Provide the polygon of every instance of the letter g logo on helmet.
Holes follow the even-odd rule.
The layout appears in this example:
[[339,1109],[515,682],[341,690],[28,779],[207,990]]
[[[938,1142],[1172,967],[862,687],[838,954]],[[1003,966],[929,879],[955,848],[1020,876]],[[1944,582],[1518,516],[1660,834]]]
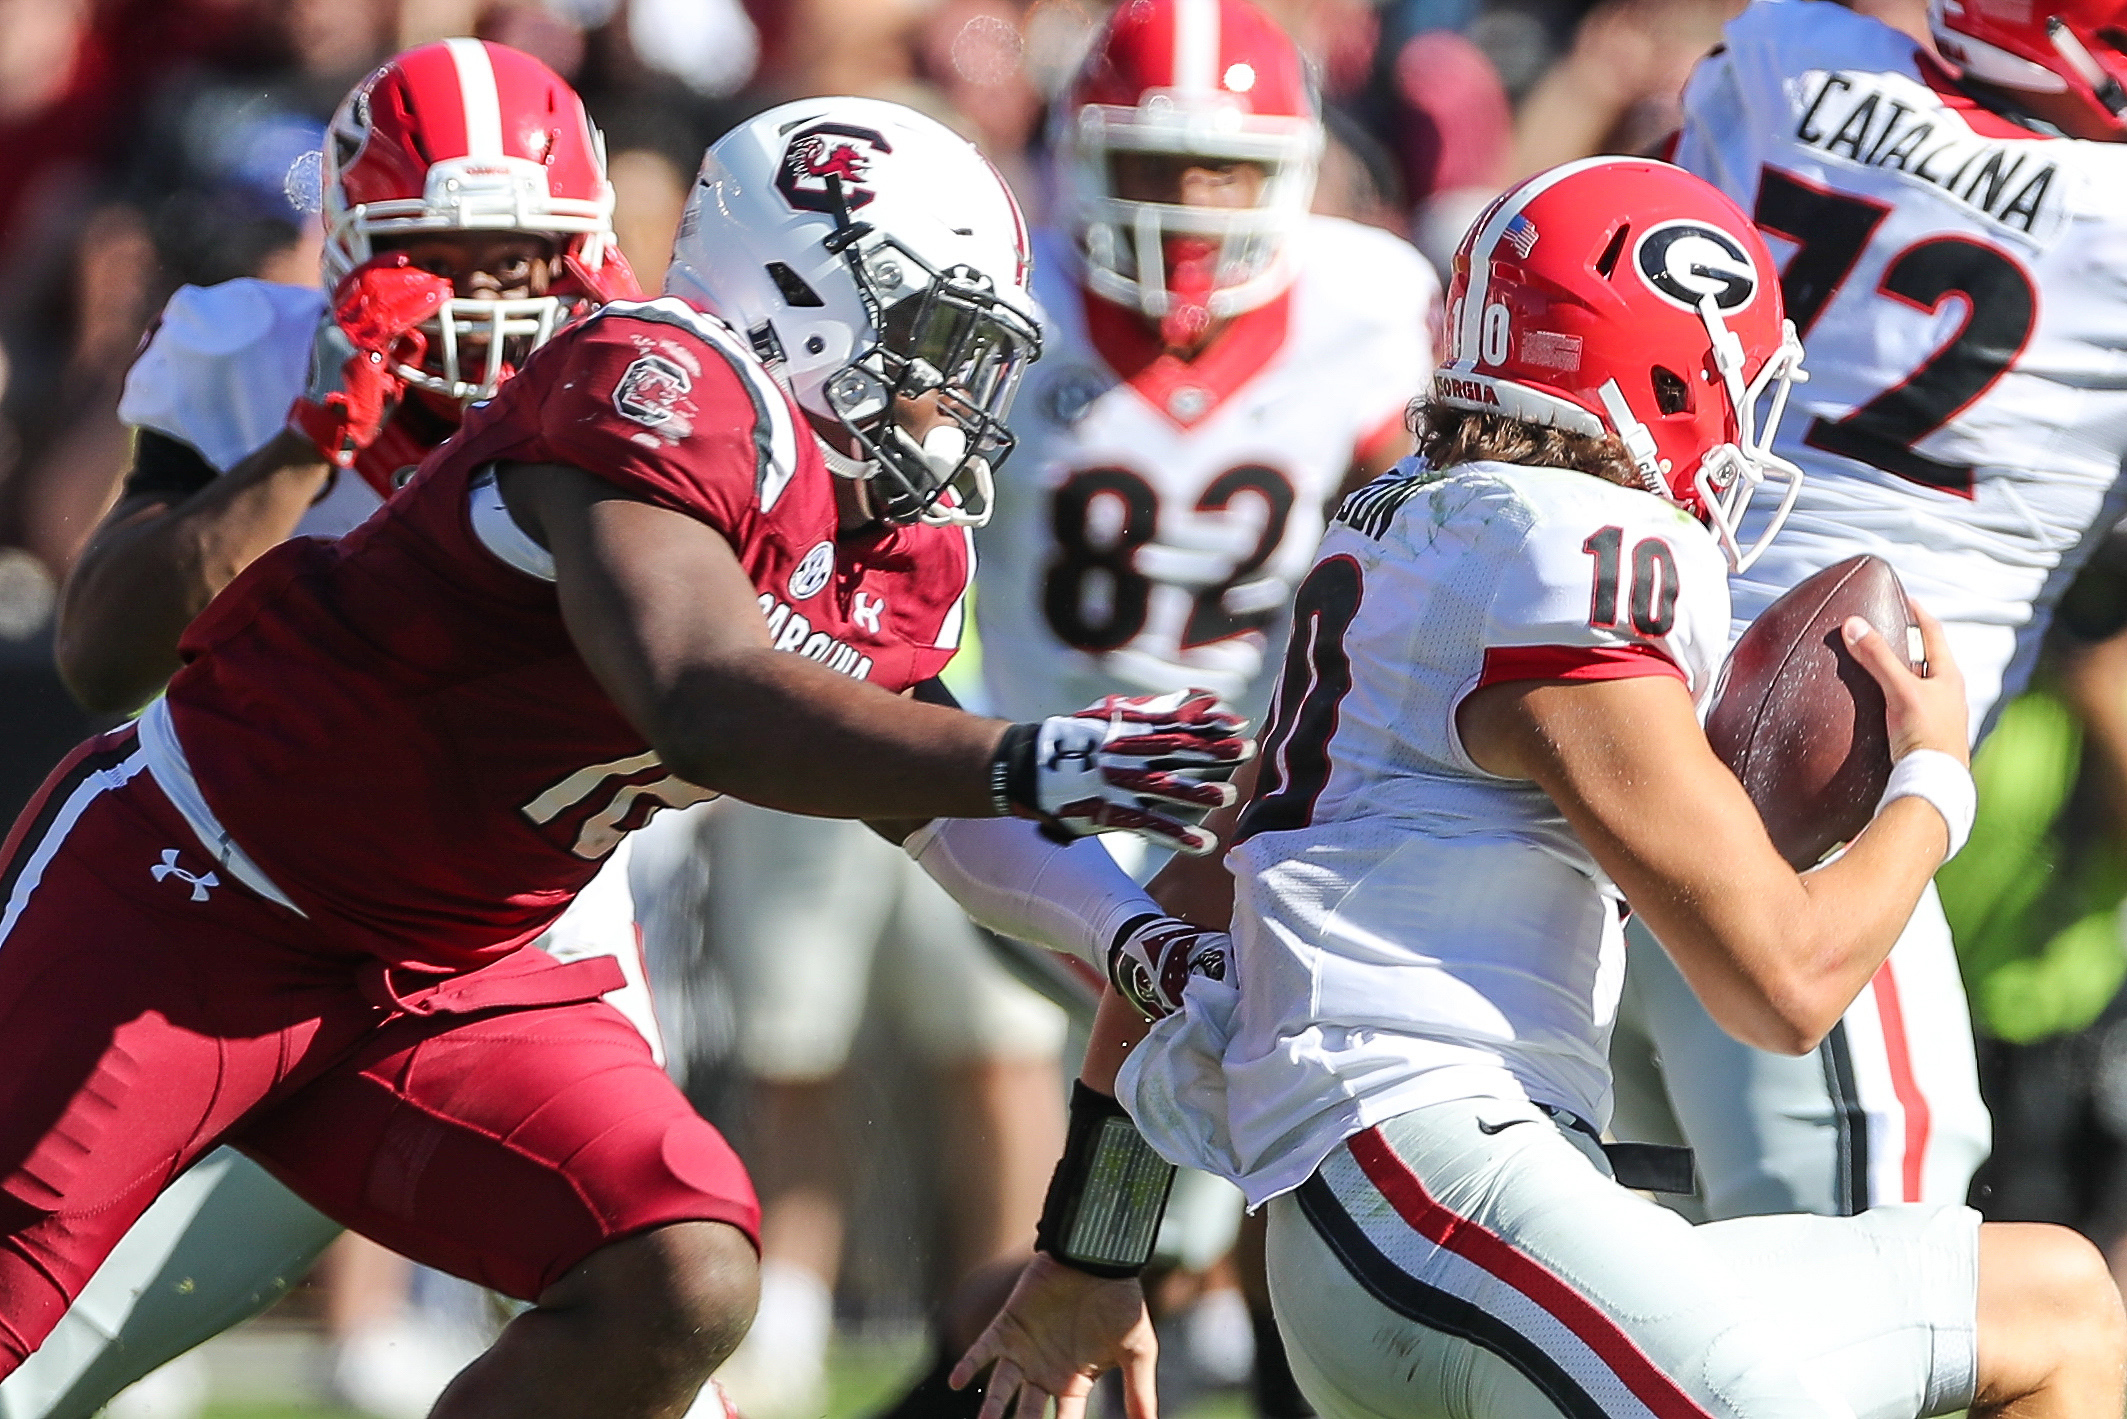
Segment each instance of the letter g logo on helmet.
[[1753,301],[1760,281],[1753,262],[1738,241],[1720,229],[1697,222],[1680,220],[1659,224],[1644,232],[1635,250],[1635,266],[1645,283],[1665,301],[1695,312],[1702,297],[1712,296],[1716,309],[1725,315],[1742,309]]

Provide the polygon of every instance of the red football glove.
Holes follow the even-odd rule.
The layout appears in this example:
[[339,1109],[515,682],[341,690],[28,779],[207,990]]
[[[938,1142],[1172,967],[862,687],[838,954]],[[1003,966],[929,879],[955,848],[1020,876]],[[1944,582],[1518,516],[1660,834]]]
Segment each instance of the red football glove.
[[1227,975],[1232,941],[1227,933],[1209,930],[1173,917],[1149,917],[1129,927],[1111,946],[1108,956],[1109,979],[1117,991],[1146,1018],[1157,1020],[1180,1009],[1187,981],[1196,974],[1223,981]]
[[342,469],[351,466],[357,454],[375,441],[402,394],[405,382],[391,372],[394,364],[420,365],[428,342],[418,328],[453,297],[453,286],[446,279],[412,267],[403,253],[386,253],[346,274],[336,289],[332,305],[314,335],[307,386],[290,407],[288,425],[310,439],[326,459]]
[[562,258],[562,278],[549,293],[562,296],[581,293],[599,306],[616,300],[643,300],[645,296],[632,270],[616,244],[605,247],[601,264],[595,268],[588,265],[575,253],[565,253]]
[[1158,696],[1110,696],[1076,714],[1016,726],[1005,736],[994,772],[1001,808],[1042,820],[1075,835],[1128,830],[1161,845],[1195,855],[1211,852],[1217,840],[1197,825],[1206,814],[1235,800],[1235,790],[1223,780],[1255,754],[1255,742],[1245,735],[1247,720],[1221,708],[1211,693],[1195,689]]

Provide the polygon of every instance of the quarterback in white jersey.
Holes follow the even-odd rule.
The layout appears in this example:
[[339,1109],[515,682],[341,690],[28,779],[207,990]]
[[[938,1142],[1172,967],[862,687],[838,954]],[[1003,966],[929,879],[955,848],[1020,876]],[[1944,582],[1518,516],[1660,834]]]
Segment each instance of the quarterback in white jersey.
[[1268,699],[1263,660],[1281,645],[1291,596],[1340,491],[1387,468],[1410,447],[1403,412],[1429,372],[1438,283],[1414,248],[1385,232],[1306,212],[1323,132],[1294,44],[1247,0],[1154,0],[1117,9],[1058,112],[1058,175],[1065,194],[1064,229],[1036,234],[1035,291],[1044,311],[1044,355],[1019,395],[1012,424],[1018,448],[1001,475],[997,514],[982,538],[978,610],[988,691],[998,712],[1066,697],[1207,687],[1251,715]]
[[[1776,415],[1801,351],[1782,318],[1770,255],[1742,212],[1689,174],[1647,160],[1593,159],[1534,177],[1492,207],[1462,244],[1449,294],[1453,349],[1422,418],[1420,459],[1346,500],[1301,591],[1260,780],[1237,831],[1233,960],[1195,939],[1188,966],[1137,997],[1159,1019],[1109,1080],[1146,1142],[1168,1159],[1218,1168],[1268,1207],[1272,1297],[1300,1385],[1325,1419],[1458,1416],[1915,1416],[1972,1408],[2095,1417],[2119,1406],[2127,1321],[2095,1250],[2063,1228],[1986,1228],[1962,1205],[1890,1206],[1860,1218],[1756,1218],[1694,1226],[1622,1186],[1625,1160],[1600,1142],[1607,1083],[1603,1048],[1620,975],[1619,888],[1660,923],[1688,977],[1726,1027],[1769,1047],[1805,1051],[1864,983],[1971,815],[1962,689],[1935,622],[1923,616],[1934,672],[1924,679],[1856,619],[1845,639],[1884,687],[1897,767],[1882,806],[1845,858],[1802,878],[1787,867],[1695,720],[1725,642],[1726,573],[1757,548],[1736,536],[1743,487],[1791,478],[1752,416],[1762,396]],[[1142,1377],[1113,1236],[1143,1196],[1066,1152],[1044,1248],[962,1372],[994,1358],[991,1403],[1082,1393],[1086,1374],[1119,1357]],[[2057,1306],[2061,1331],[2022,1321]]]
[[[2127,146],[2066,136],[2061,128],[2118,138],[2118,117],[2091,98],[2092,127],[2075,125],[2070,79],[2089,88],[2071,54],[2122,56],[2086,32],[2116,22],[2106,5],[2083,17],[2058,7],[1936,6],[1936,35],[1966,66],[1960,75],[1903,34],[1840,6],[1807,0],[1758,0],[1727,26],[1724,44],[1690,80],[1675,158],[1748,209],[1780,259],[1789,312],[1812,351],[1812,376],[1781,431],[1778,450],[1807,474],[1781,537],[1732,587],[1738,630],[1788,587],[1854,553],[1876,553],[1894,565],[1909,593],[1941,618],[1966,678],[1975,736],[2027,678],[2055,603],[2096,540],[2118,518],[2120,461],[2127,450]],[[1661,1060],[1661,1084],[1620,1094],[1627,1128],[1656,1137],[1668,1112],[1701,1157],[1706,1207],[1715,1217],[1801,1209],[1839,1214],[1884,1201],[1961,1200],[1990,1140],[1948,926],[1931,889],[1890,961],[1815,1058],[1790,1061],[1746,1050],[1714,1028],[1651,943],[1636,939],[1619,1073],[1655,1085],[1622,1051]]]
[[[176,638],[193,613],[255,555],[285,536],[338,537],[363,522],[416,464],[455,430],[463,404],[486,395],[563,319],[613,296],[634,294],[632,277],[610,242],[611,193],[595,136],[572,89],[533,57],[497,45],[455,39],[405,52],[364,81],[334,119],[328,170],[325,276],[337,292],[245,279],[176,291],[127,377],[119,415],[135,432],[135,457],[116,508],[91,541],[63,602],[58,636],[61,670],[81,698],[109,711],[136,708],[177,665]],[[127,1235],[47,1342],[0,1386],[3,1419],[86,1419],[128,1383],[271,1302],[341,1230],[241,1154],[222,1149],[164,1194]],[[628,886],[628,840],[539,943],[561,958],[614,956],[628,984],[608,996],[662,1058]],[[514,136],[480,148],[483,109]],[[387,375],[365,372],[370,348],[400,361]],[[470,1356],[445,1348],[434,1388]],[[535,133],[551,152],[504,151]],[[420,1365],[403,1347],[390,1363],[403,1373]],[[455,180],[430,192],[427,172]],[[498,122],[504,110],[536,121]]]

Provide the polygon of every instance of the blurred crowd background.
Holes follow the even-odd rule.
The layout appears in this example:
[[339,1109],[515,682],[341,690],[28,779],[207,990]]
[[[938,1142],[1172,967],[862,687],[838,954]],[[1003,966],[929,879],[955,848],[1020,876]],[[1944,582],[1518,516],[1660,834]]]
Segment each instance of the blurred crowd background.
[[[1095,0],[0,0],[0,813],[9,818],[63,751],[100,724],[72,705],[50,666],[54,592],[110,497],[129,451],[116,397],[141,336],[175,287],[248,275],[308,284],[318,273],[315,153],[337,100],[385,54],[443,35],[475,34],[533,52],[577,85],[609,143],[620,242],[646,289],[656,288],[702,148],[738,120],[789,97],[838,92],[893,98],[928,112],[977,141],[1013,182],[1037,222],[1049,202],[1043,157],[1047,112],[1107,10]],[[1980,769],[1986,822],[1943,884],[1967,961],[2001,1146],[1977,1199],[1995,1216],[2068,1220],[2115,1247],[2127,1218],[2127,1012],[2119,908],[2127,889],[2127,553],[2099,563],[2070,602],[2059,651],[2037,690],[2010,707]],[[1590,153],[1642,151],[1674,127],[1678,89],[1742,0],[1264,0],[1314,62],[1333,137],[1316,206],[1402,233],[1439,265],[1479,206],[1520,175]],[[946,1160],[925,1144],[923,1082],[900,1069],[890,1021],[869,1030],[842,1106],[855,1175],[835,1316],[851,1335],[914,1327],[938,1292]],[[665,890],[647,909],[677,1062],[702,1108],[746,1143],[750,1086],[734,1060],[710,918],[715,866],[686,827],[644,854]],[[1923,36],[1924,0],[1860,0],[1857,7]],[[1206,1333],[1207,1369],[1218,1372],[1219,1335]]]

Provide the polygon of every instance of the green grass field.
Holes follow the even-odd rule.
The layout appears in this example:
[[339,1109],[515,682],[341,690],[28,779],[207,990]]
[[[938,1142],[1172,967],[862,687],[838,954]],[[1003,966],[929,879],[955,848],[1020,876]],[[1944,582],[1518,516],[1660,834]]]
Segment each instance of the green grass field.
[[[838,1341],[831,1353],[829,1367],[829,1402],[826,1419],[862,1419],[896,1395],[901,1387],[912,1380],[925,1355],[919,1338]],[[210,1407],[205,1419],[362,1419],[356,1415],[329,1408],[250,1404]],[[1221,1395],[1169,1419],[1248,1419],[1248,1406],[1239,1395]]]

